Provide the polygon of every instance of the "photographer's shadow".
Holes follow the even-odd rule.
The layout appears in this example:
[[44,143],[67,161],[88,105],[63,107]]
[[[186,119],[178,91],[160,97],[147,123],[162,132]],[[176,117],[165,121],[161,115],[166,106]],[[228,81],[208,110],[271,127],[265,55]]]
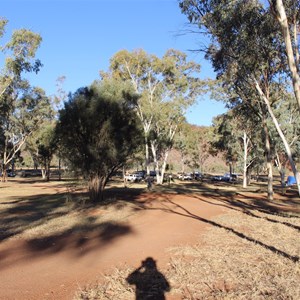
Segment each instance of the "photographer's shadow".
[[159,272],[156,266],[156,262],[153,258],[149,257],[142,262],[140,267],[130,274],[127,278],[127,282],[132,285],[136,285],[136,300],[165,300],[165,292],[170,291],[170,286],[167,280],[161,272]]

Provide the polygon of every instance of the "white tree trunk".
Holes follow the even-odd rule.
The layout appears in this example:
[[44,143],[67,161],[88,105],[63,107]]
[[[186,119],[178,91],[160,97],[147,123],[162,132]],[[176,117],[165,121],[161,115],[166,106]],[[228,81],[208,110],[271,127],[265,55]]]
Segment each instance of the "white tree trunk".
[[300,77],[297,70],[298,68],[296,64],[295,56],[293,50],[293,49],[290,32],[287,18],[284,6],[282,0],[276,0],[276,9],[278,12],[278,20],[282,29],[283,34],[286,48],[286,50],[288,61],[289,68],[291,72],[292,77],[293,87],[298,106],[299,112],[300,110]]
[[296,165],[293,159],[291,149],[285,137],[275,116],[268,100],[261,89],[257,81],[255,79],[255,82],[256,88],[259,94],[264,101],[267,107],[277,131],[284,145],[292,170],[296,180],[299,195],[300,197],[300,175],[298,171],[297,170]]
[[244,130],[243,137],[244,154],[243,171],[243,188],[246,188],[247,186],[247,164],[248,152],[248,148],[249,140],[245,131]]
[[145,163],[147,175],[149,176],[150,172],[150,166],[149,151],[148,139],[146,135],[145,137],[145,146],[144,144],[145,148]]

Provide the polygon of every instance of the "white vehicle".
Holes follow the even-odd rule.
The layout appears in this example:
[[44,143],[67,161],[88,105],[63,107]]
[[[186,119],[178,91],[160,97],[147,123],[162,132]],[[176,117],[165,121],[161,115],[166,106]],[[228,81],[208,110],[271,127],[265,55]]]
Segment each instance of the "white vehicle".
[[124,176],[125,180],[132,182],[138,182],[142,180],[143,178],[140,174],[134,173],[133,174],[129,174]]
[[192,178],[191,174],[181,173],[179,175],[178,173],[178,178],[181,180],[192,180]]

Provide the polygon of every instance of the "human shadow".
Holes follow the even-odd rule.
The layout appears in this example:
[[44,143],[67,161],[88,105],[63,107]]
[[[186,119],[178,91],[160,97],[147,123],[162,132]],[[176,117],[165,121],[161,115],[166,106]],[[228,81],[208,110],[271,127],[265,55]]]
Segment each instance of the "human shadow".
[[127,282],[131,285],[135,285],[136,287],[135,296],[136,294],[136,300],[165,300],[165,292],[170,291],[170,284],[162,273],[157,269],[156,262],[152,257],[149,257],[140,263],[142,265],[132,272],[127,278]]

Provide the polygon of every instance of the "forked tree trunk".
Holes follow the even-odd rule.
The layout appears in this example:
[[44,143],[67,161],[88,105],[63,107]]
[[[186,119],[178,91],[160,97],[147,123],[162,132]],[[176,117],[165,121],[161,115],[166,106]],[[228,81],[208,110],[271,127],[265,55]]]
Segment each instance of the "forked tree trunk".
[[157,157],[157,150],[156,146],[155,141],[151,141],[151,147],[153,159],[156,167],[156,180],[157,184],[161,184],[161,175],[160,171],[159,164]]
[[161,167],[157,158],[157,148],[155,143],[151,143],[151,148],[153,157],[156,167],[156,180],[157,184],[163,184],[163,181],[167,163],[168,156],[170,151],[169,149],[164,152],[163,159]]
[[255,79],[256,88],[259,94],[264,101],[267,107],[273,122],[278,133],[284,145],[289,162],[296,180],[298,191],[299,197],[300,195],[300,175],[298,171],[297,170],[296,165],[293,159],[291,149],[282,131],[275,115],[274,114],[272,109],[268,100],[262,91],[257,81]]
[[294,93],[297,101],[299,112],[300,110],[300,77],[298,73],[297,66],[293,50],[292,42],[289,27],[288,21],[285,10],[282,0],[276,0],[276,11],[278,12],[278,16],[277,17],[279,22],[282,29],[284,39],[286,48],[286,50],[288,61],[289,68],[291,72],[293,87]]

